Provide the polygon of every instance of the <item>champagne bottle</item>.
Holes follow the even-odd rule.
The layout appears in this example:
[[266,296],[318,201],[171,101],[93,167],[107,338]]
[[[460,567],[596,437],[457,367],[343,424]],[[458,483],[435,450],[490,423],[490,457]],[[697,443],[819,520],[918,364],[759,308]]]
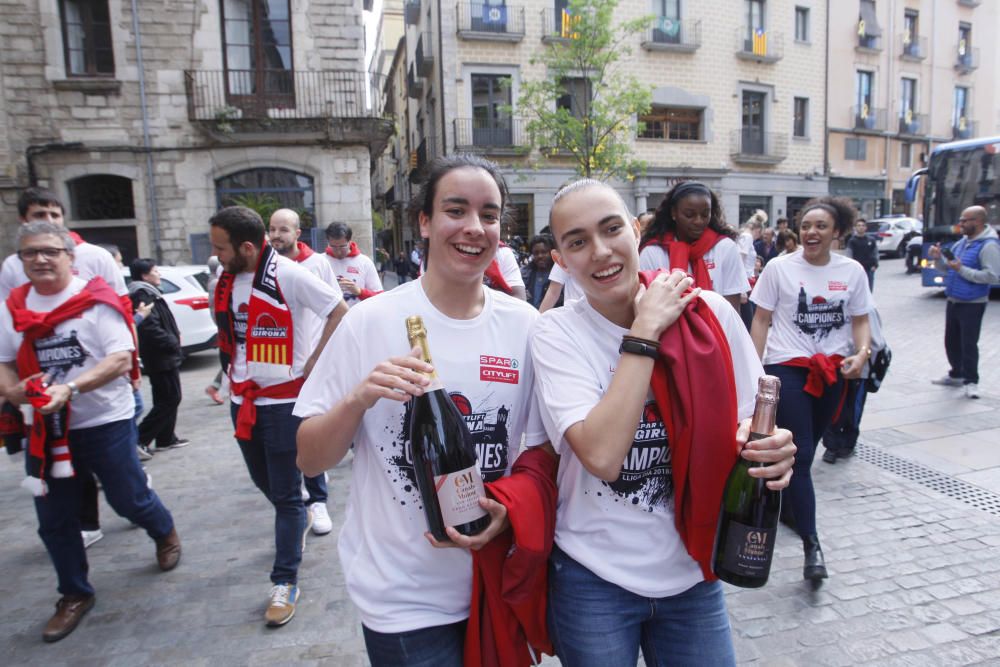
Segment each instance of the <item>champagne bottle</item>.
[[[765,480],[749,476],[750,467],[762,467],[767,464],[750,462],[740,456],[730,473],[724,490],[716,537],[713,569],[716,575],[725,582],[742,587],[754,588],[763,586],[768,579],[776,537],[781,503],[781,493],[767,488]],[[755,410],[752,418],[750,440],[762,439],[774,432],[776,410],[779,397],[780,381],[777,377],[765,375],[759,379]]]
[[[486,528],[490,520],[488,513],[479,506],[478,498],[485,496],[483,481],[478,468],[476,448],[463,418],[434,371],[429,374],[431,382],[423,394],[412,399],[410,426],[410,437],[415,474],[430,532],[440,541],[449,540],[444,528],[451,526],[464,535],[475,535]],[[421,316],[412,316],[405,319],[410,346],[420,347],[423,361],[432,363],[426,332]]]

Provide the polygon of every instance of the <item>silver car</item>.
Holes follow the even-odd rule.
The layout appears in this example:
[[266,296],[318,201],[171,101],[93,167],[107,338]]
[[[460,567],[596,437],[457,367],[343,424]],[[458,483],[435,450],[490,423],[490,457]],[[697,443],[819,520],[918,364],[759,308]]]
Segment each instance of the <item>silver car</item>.
[[915,218],[905,217],[892,217],[868,221],[868,234],[876,239],[879,254],[900,258],[905,256],[909,240],[915,236],[920,234],[922,230],[922,223]]

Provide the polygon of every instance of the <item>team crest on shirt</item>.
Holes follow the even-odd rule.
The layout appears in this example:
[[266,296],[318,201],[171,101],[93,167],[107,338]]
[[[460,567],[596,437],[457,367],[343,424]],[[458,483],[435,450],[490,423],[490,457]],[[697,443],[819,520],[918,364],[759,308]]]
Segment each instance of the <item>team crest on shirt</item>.
[[847,283],[840,281],[828,281],[828,291],[847,291],[848,287]]
[[519,363],[517,359],[488,355],[480,355],[479,361],[480,367],[480,380],[486,382],[500,382],[514,384],[519,383]]
[[357,268],[353,266],[350,266],[346,268],[347,273],[357,274],[360,274],[360,270]]
[[666,429],[655,401],[650,400],[646,404],[636,430],[633,443],[626,457],[617,481],[602,483],[613,492],[612,499],[616,502],[624,503],[649,512],[669,506],[672,501],[673,485],[671,458]]
[[846,322],[843,300],[828,300],[819,294],[811,298],[807,295],[804,286],[800,286],[797,309],[794,315],[794,322],[801,333],[811,336],[817,342],[827,337],[833,330],[843,327]]
[[34,345],[40,369],[49,376],[49,384],[56,383],[68,373],[70,369],[77,366],[82,367],[88,354],[80,342],[76,331],[72,330],[68,335],[56,334],[52,336],[37,339]]

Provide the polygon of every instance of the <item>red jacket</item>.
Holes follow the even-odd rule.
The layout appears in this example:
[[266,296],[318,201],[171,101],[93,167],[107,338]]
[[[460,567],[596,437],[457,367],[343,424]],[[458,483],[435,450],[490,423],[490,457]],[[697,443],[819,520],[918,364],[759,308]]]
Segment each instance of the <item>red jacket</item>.
[[549,453],[533,447],[521,454],[512,467],[511,475],[486,485],[492,496],[507,508],[511,529],[496,537],[487,545],[473,554],[473,584],[471,608],[465,644],[464,663],[467,667],[521,667],[532,664],[529,645],[540,658],[540,653],[555,654],[546,632],[547,562],[552,548],[555,528],[557,493],[555,480],[558,460]]

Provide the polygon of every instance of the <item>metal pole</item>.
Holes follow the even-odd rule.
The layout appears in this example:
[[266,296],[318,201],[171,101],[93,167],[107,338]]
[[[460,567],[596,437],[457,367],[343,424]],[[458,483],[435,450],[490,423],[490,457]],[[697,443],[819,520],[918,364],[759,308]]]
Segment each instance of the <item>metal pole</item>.
[[147,199],[153,235],[153,249],[157,263],[162,263],[163,259],[155,185],[155,175],[152,157],[148,113],[146,97],[144,68],[141,39],[138,16],[138,0],[131,0],[133,30],[135,37],[135,43],[138,73],[143,132],[143,146],[145,150],[147,191]]

